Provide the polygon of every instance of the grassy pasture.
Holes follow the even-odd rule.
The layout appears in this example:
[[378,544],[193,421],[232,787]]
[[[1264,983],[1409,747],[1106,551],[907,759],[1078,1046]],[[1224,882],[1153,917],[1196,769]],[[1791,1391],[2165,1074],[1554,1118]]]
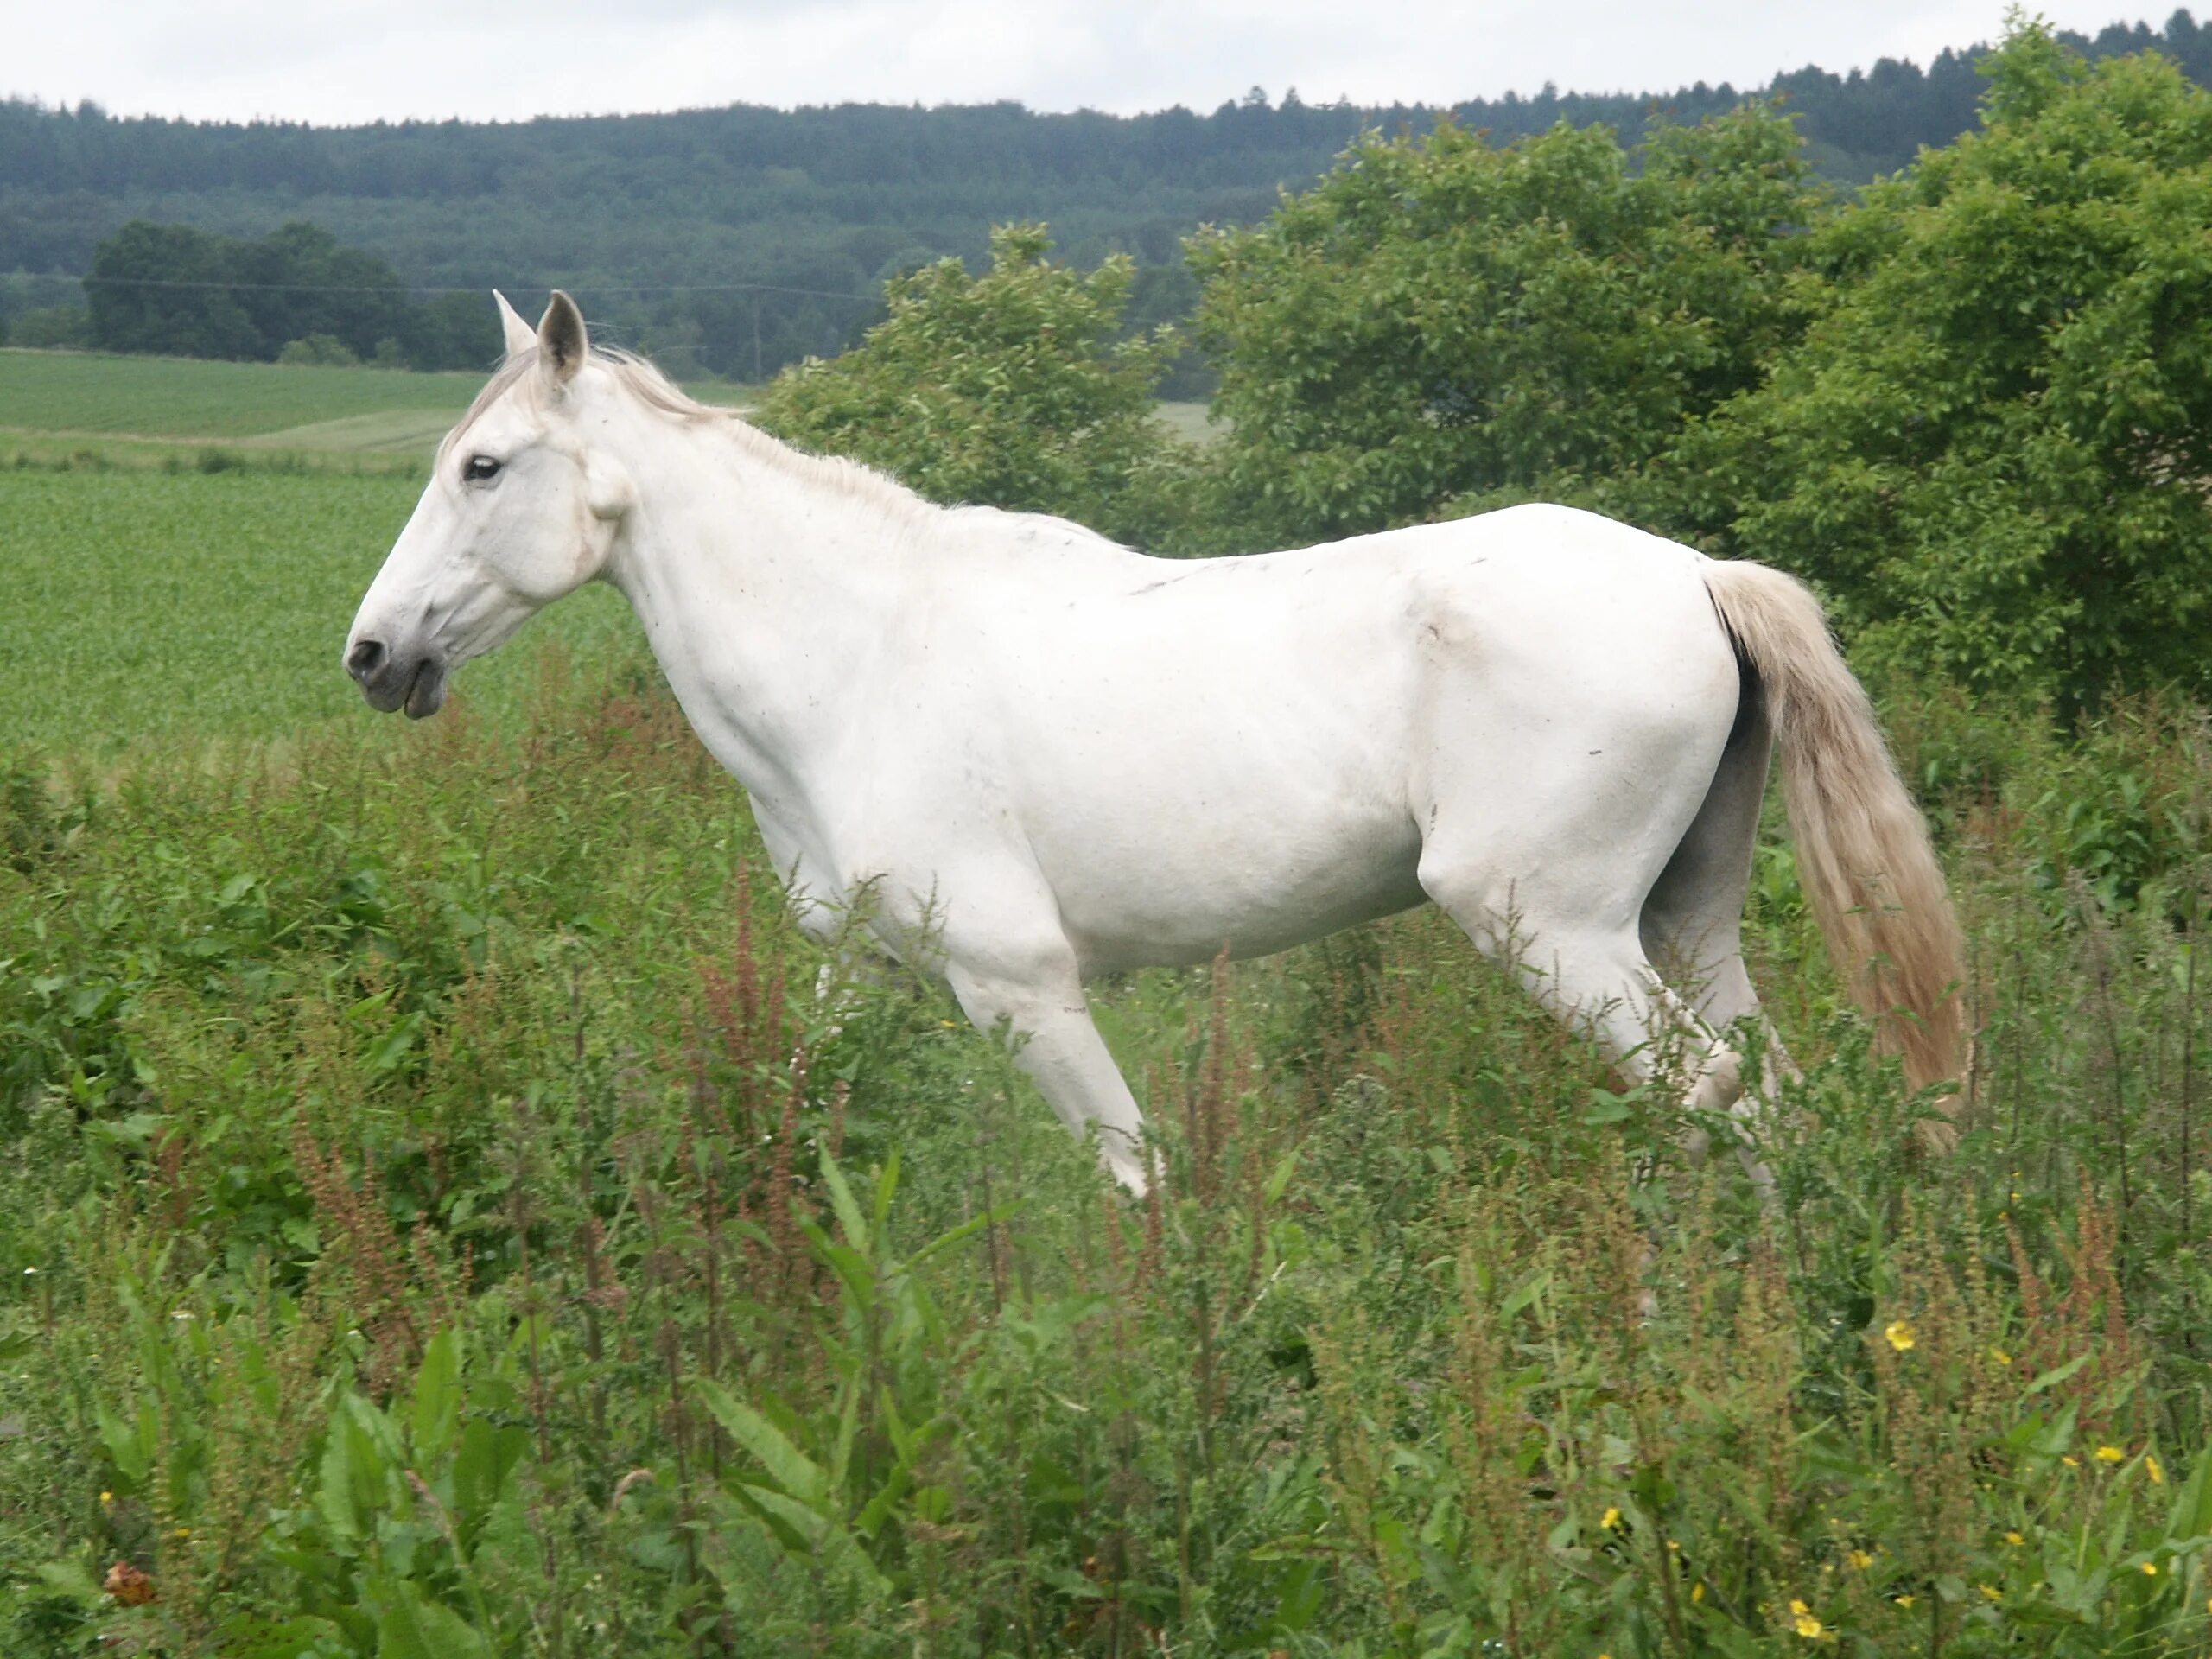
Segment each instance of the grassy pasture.
[[[413,506],[430,452],[482,383],[476,376],[0,350],[0,522],[7,524],[7,560],[0,568],[0,696],[6,740],[84,759],[155,744],[292,739],[325,720],[367,717],[335,663],[353,608]],[[503,706],[518,696],[541,644],[584,652],[632,627],[613,595],[594,589],[530,628],[518,653],[468,668],[455,683],[455,696]],[[711,401],[739,397],[746,389],[713,382],[696,391]]]

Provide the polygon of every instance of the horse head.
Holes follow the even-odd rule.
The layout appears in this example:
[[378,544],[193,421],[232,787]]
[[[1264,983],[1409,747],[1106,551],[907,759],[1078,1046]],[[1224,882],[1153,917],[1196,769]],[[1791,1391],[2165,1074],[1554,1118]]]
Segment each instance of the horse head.
[[583,317],[569,295],[557,291],[534,331],[497,295],[506,339],[507,359],[439,448],[432,475],[409,521],[361,603],[346,641],[343,663],[372,708],[423,719],[442,707],[448,679],[462,663],[499,647],[538,610],[602,574],[634,497],[628,475],[590,441],[599,405],[617,394],[604,365],[593,363]]

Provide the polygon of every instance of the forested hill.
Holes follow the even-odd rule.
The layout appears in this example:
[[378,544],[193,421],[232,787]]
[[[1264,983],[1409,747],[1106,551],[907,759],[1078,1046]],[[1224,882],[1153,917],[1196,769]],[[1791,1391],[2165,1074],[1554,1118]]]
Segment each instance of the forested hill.
[[[869,315],[886,273],[946,253],[977,256],[992,222],[1047,219],[1065,255],[1086,264],[1118,248],[1154,270],[1137,296],[1140,316],[1178,314],[1188,301],[1179,239],[1200,221],[1249,221],[1269,211],[1279,186],[1309,182],[1362,126],[1428,125],[1436,111],[1273,101],[1256,92],[1204,116],[1183,109],[1135,117],[1033,113],[1014,104],[937,108],[850,105],[781,111],[747,106],[659,115],[336,128],[112,118],[91,105],[62,111],[22,101],[0,102],[0,314],[70,300],[97,245],[131,219],[150,219],[244,236],[306,219],[385,260],[409,284],[539,291],[557,282],[674,365],[742,374],[842,345]],[[1889,60],[1842,75],[1808,67],[1759,88],[1700,85],[1658,94],[1515,96],[1456,106],[1459,120],[1504,138],[1568,123],[1610,123],[1632,140],[1655,108],[1690,121],[1760,92],[1787,98],[1821,171],[1847,181],[1894,169],[1972,125],[1980,85],[1969,48],[1920,66]],[[2201,81],[2212,80],[2212,33],[2181,10],[2160,30],[2116,26],[2076,45],[2095,55],[2157,47]]]

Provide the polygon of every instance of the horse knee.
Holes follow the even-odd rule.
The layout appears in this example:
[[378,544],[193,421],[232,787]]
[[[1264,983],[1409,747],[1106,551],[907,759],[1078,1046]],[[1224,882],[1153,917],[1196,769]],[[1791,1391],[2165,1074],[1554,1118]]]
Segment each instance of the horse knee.
[[1734,1048],[1724,1042],[1716,1042],[1705,1056],[1685,1103],[1694,1114],[1732,1112],[1745,1097],[1742,1058]]

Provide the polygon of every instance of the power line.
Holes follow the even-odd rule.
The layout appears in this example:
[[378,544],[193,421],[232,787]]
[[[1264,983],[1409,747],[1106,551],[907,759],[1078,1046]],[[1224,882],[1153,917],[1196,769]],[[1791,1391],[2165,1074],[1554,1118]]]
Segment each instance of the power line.
[[[82,283],[168,289],[315,293],[372,293],[392,296],[413,294],[487,294],[490,289],[479,285],[396,284],[307,284],[119,277],[88,274],[73,279]],[[579,292],[600,295],[716,293],[766,293],[868,302],[880,301],[880,294],[859,294],[760,283],[705,284],[610,284],[581,283],[566,285]],[[519,293],[564,285],[533,283],[509,284]]]

